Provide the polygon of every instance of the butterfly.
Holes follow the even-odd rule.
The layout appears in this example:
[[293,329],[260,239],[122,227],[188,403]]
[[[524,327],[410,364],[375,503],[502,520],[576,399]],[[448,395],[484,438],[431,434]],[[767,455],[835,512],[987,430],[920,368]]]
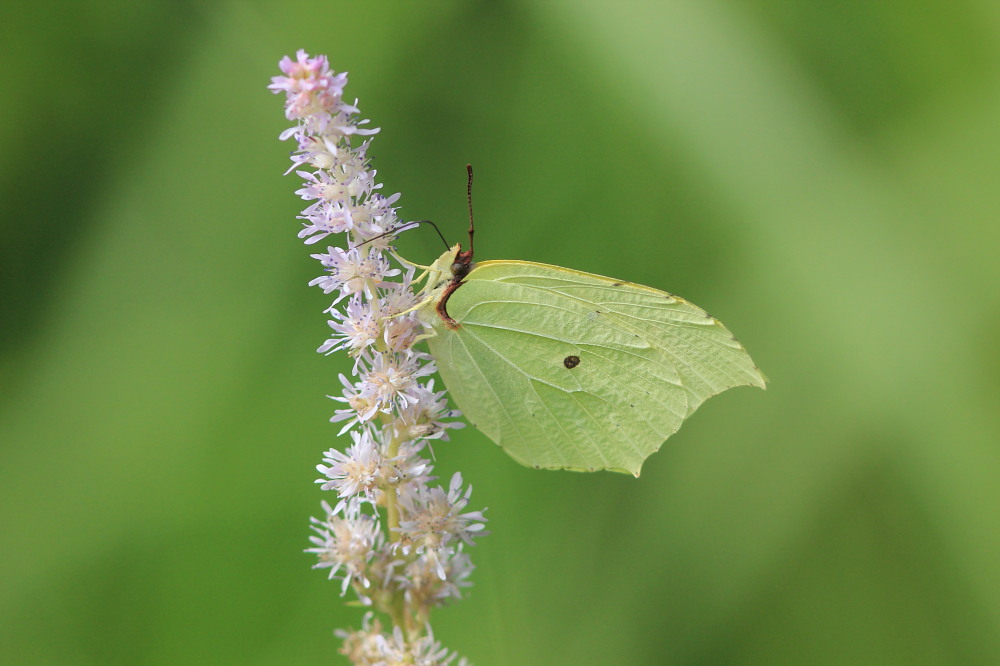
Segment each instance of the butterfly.
[[433,328],[426,340],[439,372],[452,397],[471,423],[520,463],[537,468],[626,472],[638,476],[643,463],[707,398],[741,384],[765,388],[766,379],[740,343],[721,322],[683,298],[650,287],[551,265],[513,260],[473,262],[471,219],[469,250],[457,244],[445,251],[426,271],[427,284],[421,293],[420,317]]

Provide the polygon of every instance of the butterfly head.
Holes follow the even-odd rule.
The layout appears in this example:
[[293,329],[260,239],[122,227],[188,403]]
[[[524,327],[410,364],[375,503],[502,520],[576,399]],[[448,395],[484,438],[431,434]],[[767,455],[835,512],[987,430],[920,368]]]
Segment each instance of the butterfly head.
[[[426,286],[431,290],[441,288],[455,279],[456,273],[456,268],[460,267],[463,263],[461,257],[464,253],[462,252],[460,244],[456,244],[447,250],[428,267],[429,278]],[[466,270],[462,277],[469,272]]]
[[459,250],[455,255],[455,257],[450,267],[450,271],[454,281],[460,281],[464,279],[472,269],[473,263],[472,261],[473,257],[472,250],[461,251],[461,244],[454,246]]

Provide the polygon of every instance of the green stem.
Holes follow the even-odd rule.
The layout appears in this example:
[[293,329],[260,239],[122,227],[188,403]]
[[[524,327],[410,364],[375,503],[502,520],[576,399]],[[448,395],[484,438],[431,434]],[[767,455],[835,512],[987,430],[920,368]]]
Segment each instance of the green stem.
[[[390,541],[394,542],[398,540],[399,536],[397,529],[399,526],[399,512],[397,488],[393,486],[383,488],[383,493],[387,514],[387,524],[388,534]],[[402,442],[398,437],[393,437],[388,448],[388,456],[390,459],[396,457]]]
[[[409,641],[421,636],[423,623],[414,617],[413,609],[409,608],[402,593],[396,593],[386,611],[390,616],[395,626],[400,626]],[[386,511],[386,528],[390,542],[395,542],[399,540],[400,511],[399,507],[397,486],[387,485],[382,488],[382,498]],[[387,457],[391,459],[397,456],[403,440],[394,435],[388,446]],[[392,419],[391,415],[384,414],[379,418],[383,425],[391,425]],[[376,345],[376,350],[383,353],[387,350],[383,340],[379,339]]]
[[[386,524],[389,540],[393,542],[400,540],[398,530],[400,519],[400,514],[398,498],[398,489],[394,486],[383,487],[383,499],[386,510]],[[407,637],[411,639],[418,629],[411,609],[407,605],[404,597],[401,593],[396,595],[391,605],[390,614],[395,625],[401,627]],[[387,455],[390,459],[396,457],[403,440],[394,436],[388,447]]]

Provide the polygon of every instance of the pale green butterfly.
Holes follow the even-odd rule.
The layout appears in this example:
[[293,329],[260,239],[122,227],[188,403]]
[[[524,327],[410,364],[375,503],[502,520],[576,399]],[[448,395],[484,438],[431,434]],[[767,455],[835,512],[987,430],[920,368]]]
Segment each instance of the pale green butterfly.
[[472,261],[471,170],[469,250],[463,252],[459,243],[449,249],[426,269],[427,282],[416,310],[433,329],[426,341],[452,398],[470,422],[519,462],[537,468],[627,472],[638,476],[641,466],[705,399],[735,386],[748,385],[765,388],[766,379],[739,342],[721,322],[680,297],[645,286],[560,267],[525,261]]

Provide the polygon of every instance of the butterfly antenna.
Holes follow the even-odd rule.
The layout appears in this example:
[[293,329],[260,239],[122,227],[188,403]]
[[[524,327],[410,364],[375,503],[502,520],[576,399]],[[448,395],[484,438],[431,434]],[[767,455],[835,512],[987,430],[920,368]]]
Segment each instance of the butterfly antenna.
[[368,243],[384,237],[400,233],[411,229],[421,224],[428,224],[432,226],[440,237],[446,248],[449,248],[450,246],[440,230],[435,223],[429,220],[420,220],[406,223],[398,227],[382,233],[357,244],[349,249],[360,247]]
[[420,221],[411,222],[410,224],[416,225],[423,224],[428,224],[432,226],[444,244],[446,249],[451,247],[440,230],[435,223],[429,220],[422,220]]
[[472,198],[473,170],[471,164],[467,164],[468,181],[467,186],[467,197],[470,221],[469,232],[469,247],[468,252],[470,259],[473,255],[473,246],[474,224]]

